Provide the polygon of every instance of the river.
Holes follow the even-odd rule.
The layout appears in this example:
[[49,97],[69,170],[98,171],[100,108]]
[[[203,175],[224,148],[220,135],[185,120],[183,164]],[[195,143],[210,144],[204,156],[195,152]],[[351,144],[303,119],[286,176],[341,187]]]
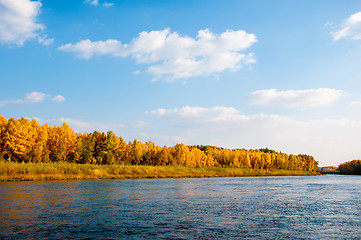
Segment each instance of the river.
[[0,239],[7,239],[163,239],[360,239],[361,233],[361,176],[325,175],[327,176],[293,177],[265,177],[231,178],[126,180],[98,181],[60,181],[38,182],[18,182],[0,183]]

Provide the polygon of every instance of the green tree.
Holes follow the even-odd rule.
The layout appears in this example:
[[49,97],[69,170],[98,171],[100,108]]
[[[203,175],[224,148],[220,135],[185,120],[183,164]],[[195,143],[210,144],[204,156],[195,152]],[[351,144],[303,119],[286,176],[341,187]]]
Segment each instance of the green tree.
[[79,135],[78,139],[79,143],[77,146],[76,153],[76,162],[81,164],[92,163],[96,162],[95,157],[94,159],[95,139],[95,138],[93,134],[88,134],[86,133],[82,135]]

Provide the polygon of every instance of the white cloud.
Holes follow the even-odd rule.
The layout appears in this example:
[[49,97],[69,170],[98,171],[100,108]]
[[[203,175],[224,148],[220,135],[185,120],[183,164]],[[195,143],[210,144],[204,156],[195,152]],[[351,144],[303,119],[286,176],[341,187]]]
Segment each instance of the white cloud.
[[55,95],[57,96],[53,97],[53,101],[58,102],[59,102],[59,103],[64,101],[65,99],[66,98],[61,95]]
[[251,93],[248,97],[248,102],[253,105],[280,105],[284,107],[310,107],[327,106],[341,98],[341,97],[346,95],[345,91],[340,90],[325,88],[319,88],[317,89],[297,90],[277,91],[276,89],[258,90]]
[[92,42],[91,41],[87,39],[88,40],[83,40],[75,44],[70,43],[59,47],[58,49],[62,51],[70,52],[75,53],[77,57],[88,59],[95,55],[110,55],[116,57],[125,57],[128,55],[126,47],[128,45],[122,45],[121,42],[120,42],[116,40],[112,40]]
[[97,0],[86,0],[85,3],[87,3],[91,5],[97,6],[99,3],[99,1]]
[[114,3],[104,2],[102,5],[106,7],[110,7],[114,5]]
[[[94,124],[84,121],[70,118],[66,118],[62,117],[60,118],[55,120],[55,122],[60,122],[56,125],[61,125],[62,123],[66,123],[71,126],[73,126],[77,128],[87,128],[85,129],[91,128]],[[54,123],[54,120],[53,121]]]
[[161,146],[165,146],[163,145],[170,147],[175,145],[178,144],[184,143],[189,141],[189,139],[183,137],[177,136],[166,136],[162,135],[145,133],[141,133],[140,135],[141,139],[145,139],[142,141],[151,141],[155,144]]
[[40,102],[45,100],[45,98],[49,95],[39,92],[33,92],[26,94],[23,100],[16,100],[20,102],[18,103],[35,103]]
[[123,129],[130,126],[128,126],[124,124],[108,124],[96,122],[92,122],[66,117],[62,117],[51,119],[43,119],[35,117],[32,117],[37,120],[38,123],[42,125],[46,123],[50,126],[55,126],[53,125],[59,126],[63,124],[64,123],[68,124],[71,128],[73,128],[75,132],[83,132],[81,133],[87,132],[100,131],[104,132],[118,130]]
[[[58,117],[60,118],[48,119],[35,118],[38,123],[42,125],[46,123],[50,126],[55,126],[53,125],[59,126],[65,123],[69,125],[75,132],[80,133],[84,133],[86,132],[91,133],[97,131],[107,133],[108,131],[112,131],[118,136],[132,140],[134,139],[138,139],[143,136],[151,136],[143,133],[144,128],[150,124],[147,122],[140,121],[133,123],[108,123],[87,121],[66,117]],[[148,141],[153,139],[156,140],[163,138],[157,138],[158,135],[153,135],[152,139],[144,138],[143,141]]]
[[215,34],[207,29],[199,31],[197,37],[182,36],[175,32],[166,29],[161,31],[141,32],[138,37],[134,39],[128,44],[122,44],[120,41],[112,39],[104,41],[97,41],[93,42],[87,39],[74,44],[70,43],[59,47],[58,49],[64,51],[74,53],[77,57],[88,59],[96,55],[108,55],[114,57],[131,57],[135,59],[137,64],[145,64],[150,65],[145,71],[155,76],[155,79],[163,78],[169,81],[182,78],[187,78],[197,76],[205,76],[210,74],[227,70],[236,71],[246,65],[254,63],[255,59],[252,53],[242,53],[257,41],[256,36],[241,30],[237,31],[229,30],[220,34]]
[[91,133],[97,131],[106,133],[109,131],[113,131],[116,135],[121,137],[125,140],[129,140],[132,141],[136,139],[143,142],[150,141],[157,145],[163,146],[164,145],[170,146],[174,145],[178,143],[183,143],[188,141],[188,139],[183,137],[177,136],[168,136],[162,135],[146,132],[146,127],[150,125],[149,122],[140,121],[133,123],[107,123],[86,121],[67,117],[62,117],[51,119],[43,119],[35,117],[27,119],[34,119],[41,125],[46,123],[50,126],[59,126],[66,122],[76,133]]
[[[100,5],[99,4],[99,0],[85,0],[84,2],[91,5],[96,6]],[[106,7],[110,7],[114,5],[114,3],[105,2],[101,4],[102,6]]]
[[336,41],[342,38],[349,38],[355,40],[360,40],[361,38],[361,12],[357,12],[357,13],[350,15],[348,18],[344,19],[340,25],[338,30],[330,33],[332,36],[334,41]]
[[40,32],[45,29],[44,25],[36,22],[36,19],[40,12],[40,9],[42,5],[40,1],[20,0],[0,0],[0,43],[5,44],[15,44],[21,47],[28,39],[38,38],[41,44],[50,44],[52,40],[41,36]]
[[50,45],[54,42],[54,38],[49,39],[49,37],[48,39],[46,35],[44,36],[39,36],[38,39],[38,43],[43,45],[46,46]]
[[348,119],[321,119],[302,121],[295,120],[287,116],[266,114],[245,115],[240,113],[238,110],[230,107],[216,107],[210,108],[189,107],[170,109],[158,109],[151,112],[165,129],[173,130],[172,134],[188,140],[184,144],[193,144],[214,145],[222,147],[254,149],[267,147],[279,151],[296,154],[303,153],[312,155],[319,161],[321,166],[330,165],[336,165],[356,158],[360,158],[361,152],[359,146],[359,137],[361,134],[361,121],[355,121]]
[[361,101],[353,101],[349,104],[352,106],[361,106]]
[[170,109],[170,110],[160,108],[156,110],[151,111],[151,114],[155,115],[162,118],[166,118],[175,116],[182,121],[190,119],[193,121],[210,122],[236,121],[242,120],[245,116],[239,114],[239,111],[234,108],[230,107],[225,107],[221,106],[210,108],[195,107],[185,106],[186,107]]
[[137,121],[132,124],[130,125],[134,128],[141,128],[145,126],[149,125],[149,123],[144,121]]
[[[50,95],[44,93],[38,92],[33,92],[26,94],[22,99],[4,100],[0,100],[0,107],[12,104],[18,104],[37,103],[42,102],[46,100]],[[64,101],[65,99],[63,96],[59,95],[58,95],[53,98],[53,101],[60,102]]]

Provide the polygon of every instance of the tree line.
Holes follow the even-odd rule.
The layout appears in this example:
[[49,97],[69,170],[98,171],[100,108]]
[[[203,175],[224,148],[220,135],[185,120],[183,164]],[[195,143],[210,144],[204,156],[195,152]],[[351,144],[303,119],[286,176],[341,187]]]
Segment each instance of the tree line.
[[18,119],[10,118],[7,120],[0,114],[0,158],[6,161],[21,162],[34,162],[38,163],[53,162],[72,162],[82,164],[88,163],[95,164],[155,165],[177,165],[193,167],[212,166],[221,166],[240,167],[258,169],[280,169],[295,170],[316,171],[319,163],[311,156],[304,154],[295,155],[291,154],[290,155],[272,150],[266,149],[251,150],[239,149],[229,149],[212,146],[195,145],[191,146],[186,146],[183,144],[178,144],[172,147],[162,146],[157,146],[150,141],[143,143],[137,140],[127,142],[121,137],[115,135],[111,130],[106,133],[95,131],[92,133],[77,133],[65,123],[60,126],[49,127],[48,124],[40,125],[35,119],[29,120],[25,118]]
[[343,163],[338,166],[340,173],[345,174],[354,174],[361,175],[361,160],[353,160],[351,161],[350,161]]

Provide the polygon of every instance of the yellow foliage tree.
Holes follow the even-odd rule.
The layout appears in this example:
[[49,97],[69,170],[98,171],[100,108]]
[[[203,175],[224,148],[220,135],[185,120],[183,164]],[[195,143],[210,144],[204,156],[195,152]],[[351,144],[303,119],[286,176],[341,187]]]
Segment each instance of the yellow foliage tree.
[[271,168],[278,169],[301,170],[314,171],[318,168],[318,163],[313,157],[304,154],[296,155],[289,155],[271,150],[267,148],[258,150],[230,149],[199,145],[189,146],[182,144],[178,144],[171,148],[157,146],[153,143],[149,141],[144,144],[137,140],[131,141],[127,144],[121,137],[117,137],[113,132],[109,131],[107,134],[95,131],[91,134],[78,134],[65,123],[58,127],[56,125],[52,128],[47,125],[40,126],[35,119],[30,121],[26,118],[22,118],[17,120],[11,118],[7,120],[0,114],[0,158],[10,161],[54,162],[65,161],[80,163],[113,164],[119,163],[123,164],[144,165],[176,165],[196,167],[209,166],[222,166],[241,167],[259,169],[267,169]]
[[10,118],[5,128],[4,136],[3,140],[5,156],[6,154],[8,160],[21,161],[27,161],[26,156],[30,151],[32,146],[32,138],[31,129],[29,129],[30,123],[28,119],[22,118],[20,120],[16,120],[12,118]]
[[55,126],[50,129],[47,144],[48,148],[50,152],[49,155],[52,160],[56,162],[61,161],[72,161],[75,157],[77,134],[65,122],[59,127]]
[[0,116],[0,158],[3,158],[4,150],[4,145],[3,141],[5,132],[5,129],[7,124],[7,120],[1,115]]

